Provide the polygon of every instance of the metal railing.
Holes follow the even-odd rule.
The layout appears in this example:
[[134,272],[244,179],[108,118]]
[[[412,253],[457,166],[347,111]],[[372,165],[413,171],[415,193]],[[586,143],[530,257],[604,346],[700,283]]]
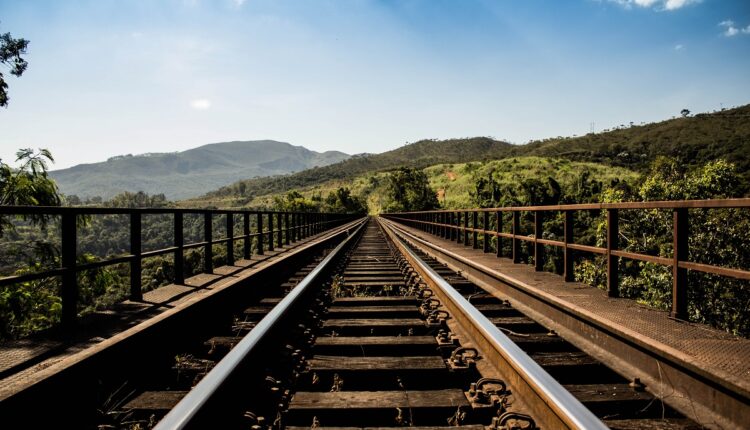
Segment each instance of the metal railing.
[[[143,296],[141,283],[142,259],[169,254],[174,255],[174,284],[185,284],[184,250],[203,248],[203,273],[213,273],[213,245],[226,244],[226,263],[231,266],[235,262],[234,245],[236,241],[243,241],[242,259],[251,259],[253,239],[256,239],[256,254],[262,255],[265,249],[270,251],[335,227],[354,218],[345,214],[264,211],[162,208],[52,207],[22,206],[0,206],[0,216],[33,216],[58,217],[60,225],[60,253],[61,267],[53,269],[18,275],[0,277],[0,286],[56,277],[61,278],[61,325],[67,330],[74,327],[77,319],[78,288],[76,275],[80,272],[112,265],[127,263],[130,267],[130,284],[129,299],[136,301],[142,300]],[[129,254],[84,264],[78,264],[78,218],[92,215],[129,215]],[[173,216],[173,246],[142,252],[142,217],[147,215],[164,214]],[[185,213],[203,215],[203,241],[185,244],[183,222]],[[216,239],[213,234],[214,216],[226,215],[226,237]],[[235,214],[242,219],[243,234],[235,236]],[[251,230],[252,220],[255,228]]]
[[[484,252],[492,252],[489,238],[496,238],[495,252],[498,257],[503,256],[503,239],[511,239],[510,256],[514,263],[520,263],[522,254],[521,243],[528,242],[532,243],[535,270],[543,271],[546,245],[563,249],[563,265],[562,274],[566,282],[574,282],[574,252],[582,252],[604,256],[607,264],[606,276],[608,296],[619,297],[619,259],[623,258],[672,267],[673,277],[671,317],[678,319],[688,320],[688,270],[750,281],[750,271],[746,270],[688,261],[689,209],[711,209],[750,208],[750,198],[739,199],[636,202],[488,208],[394,213],[382,214],[385,218],[418,228],[428,233],[478,249],[480,233]],[[619,212],[639,209],[673,210],[672,225],[673,254],[671,258],[627,251],[619,249]],[[594,246],[574,243],[574,217],[577,212],[606,210],[606,246]],[[544,220],[547,213],[563,213],[563,240],[544,239]],[[533,215],[533,233],[521,233],[521,216],[524,212]],[[510,218],[510,232],[503,231],[504,218]]]

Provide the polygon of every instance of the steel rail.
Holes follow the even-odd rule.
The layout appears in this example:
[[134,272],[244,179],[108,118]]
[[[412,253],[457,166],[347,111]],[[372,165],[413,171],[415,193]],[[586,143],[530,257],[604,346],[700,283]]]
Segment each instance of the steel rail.
[[462,322],[468,322],[501,357],[528,385],[562,423],[572,429],[605,429],[609,428],[568,391],[545,371],[507,336],[503,333],[443,278],[410,249],[406,243],[388,223],[382,223],[392,232],[391,237],[395,238],[401,245],[399,249],[406,254],[412,266],[420,272],[426,274],[433,286],[437,286],[441,291],[452,303],[451,309],[459,312],[462,318]]
[[156,426],[154,430],[175,430],[189,428],[203,407],[210,399],[232,375],[256,348],[266,335],[273,330],[289,310],[295,305],[297,301],[315,282],[320,274],[338,255],[356,235],[366,223],[366,217],[358,225],[346,230],[348,237],[331,252],[284,298],[201,380]]

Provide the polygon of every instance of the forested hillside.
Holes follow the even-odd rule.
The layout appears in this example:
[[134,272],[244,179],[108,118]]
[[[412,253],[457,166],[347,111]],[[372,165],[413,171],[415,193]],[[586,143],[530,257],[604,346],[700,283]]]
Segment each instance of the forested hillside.
[[669,156],[688,166],[700,166],[711,160],[724,159],[734,164],[746,181],[750,183],[750,104],[737,108],[706,114],[684,117],[638,126],[622,126],[614,130],[572,138],[558,138],[532,142],[526,145],[514,147],[513,155],[535,155],[549,157],[560,157],[572,160],[596,162],[617,166],[627,167],[643,173],[657,156]]
[[365,173],[383,171],[402,166],[422,168],[441,163],[454,163],[501,158],[507,155],[512,148],[511,144],[484,137],[467,139],[453,139],[440,141],[432,140],[425,140],[406,145],[397,149],[379,154],[368,154],[356,155],[344,161],[324,167],[310,169],[289,175],[243,180],[209,193],[202,198],[186,202],[186,204],[209,205],[236,205],[232,198],[238,197],[241,189],[247,195],[254,197],[272,194],[337,180],[348,180]]
[[711,160],[723,159],[735,165],[743,183],[740,188],[746,194],[750,187],[750,104],[741,107],[708,114],[682,117],[644,125],[626,125],[600,133],[593,133],[579,137],[546,139],[522,145],[514,145],[484,137],[461,139],[419,141],[385,153],[354,156],[347,160],[326,167],[306,170],[289,175],[243,180],[209,193],[202,197],[185,202],[185,205],[212,206],[237,206],[261,204],[273,200],[273,196],[291,190],[309,190],[317,187],[328,189],[349,185],[362,175],[391,170],[401,167],[423,168],[439,164],[461,163],[530,156],[547,157],[626,168],[643,174],[658,156],[668,156],[687,166],[700,166]]

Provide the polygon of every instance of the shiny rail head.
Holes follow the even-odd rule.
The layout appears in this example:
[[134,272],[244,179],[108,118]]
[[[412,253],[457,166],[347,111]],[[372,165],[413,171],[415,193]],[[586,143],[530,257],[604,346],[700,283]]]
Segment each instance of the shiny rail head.
[[315,281],[318,276],[341,252],[345,247],[357,237],[357,233],[366,225],[367,217],[351,228],[340,233],[347,237],[327,256],[282,300],[206,375],[156,426],[154,430],[174,430],[191,428],[194,424],[192,420],[196,419],[201,410],[238,368],[241,364],[255,349],[265,335],[275,327],[287,312]]
[[[488,319],[472,305],[455,289],[416,254],[409,247],[392,226],[387,227],[394,233],[392,237],[399,241],[403,250],[463,313],[493,347],[500,354],[513,366],[536,392],[570,428],[579,429],[607,429],[608,427],[569,392],[546,372]],[[409,237],[407,232],[399,232]]]

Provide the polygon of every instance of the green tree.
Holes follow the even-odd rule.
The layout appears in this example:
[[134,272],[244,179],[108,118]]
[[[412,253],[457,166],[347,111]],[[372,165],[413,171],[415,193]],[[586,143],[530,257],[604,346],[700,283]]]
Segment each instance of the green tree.
[[[691,170],[672,158],[659,158],[652,163],[649,174],[631,190],[611,188],[604,191],[601,199],[605,202],[710,199],[735,197],[742,194],[742,180],[734,165],[723,160],[716,160]],[[746,209],[690,209],[689,261],[722,267],[743,268],[750,266],[750,256],[744,250],[750,240],[750,215]],[[746,281],[689,271],[689,319],[746,336],[750,335],[750,286]],[[673,250],[672,230],[672,214],[670,210],[620,210],[620,250],[671,258]],[[672,273],[670,267],[645,262],[623,259],[620,266],[620,294],[656,308],[667,309],[671,306]],[[603,260],[583,260],[576,268],[576,279],[604,288],[605,278]],[[595,224],[597,245],[603,246],[606,239],[606,222],[603,214]]]
[[436,193],[429,185],[429,181],[427,176],[422,170],[404,167],[402,167],[388,175],[387,179],[388,181],[387,196],[390,201],[383,209],[387,212],[430,210],[439,207]]
[[[41,149],[37,152],[30,149],[22,149],[17,152],[16,162],[20,162],[19,167],[13,167],[0,160],[0,205],[58,206],[60,205],[62,200],[57,185],[47,174],[48,162],[55,162],[49,150]],[[46,224],[48,217],[39,215],[22,216],[36,224]],[[12,228],[12,225],[5,217],[0,217],[0,237],[6,228]]]
[[[29,64],[22,57],[26,52],[29,41],[20,38],[16,39],[12,38],[10,33],[0,34],[0,63],[10,68],[10,74],[20,77],[24,72]],[[0,106],[7,107],[9,99],[7,93],[8,86],[5,81],[3,73],[0,71]]]

